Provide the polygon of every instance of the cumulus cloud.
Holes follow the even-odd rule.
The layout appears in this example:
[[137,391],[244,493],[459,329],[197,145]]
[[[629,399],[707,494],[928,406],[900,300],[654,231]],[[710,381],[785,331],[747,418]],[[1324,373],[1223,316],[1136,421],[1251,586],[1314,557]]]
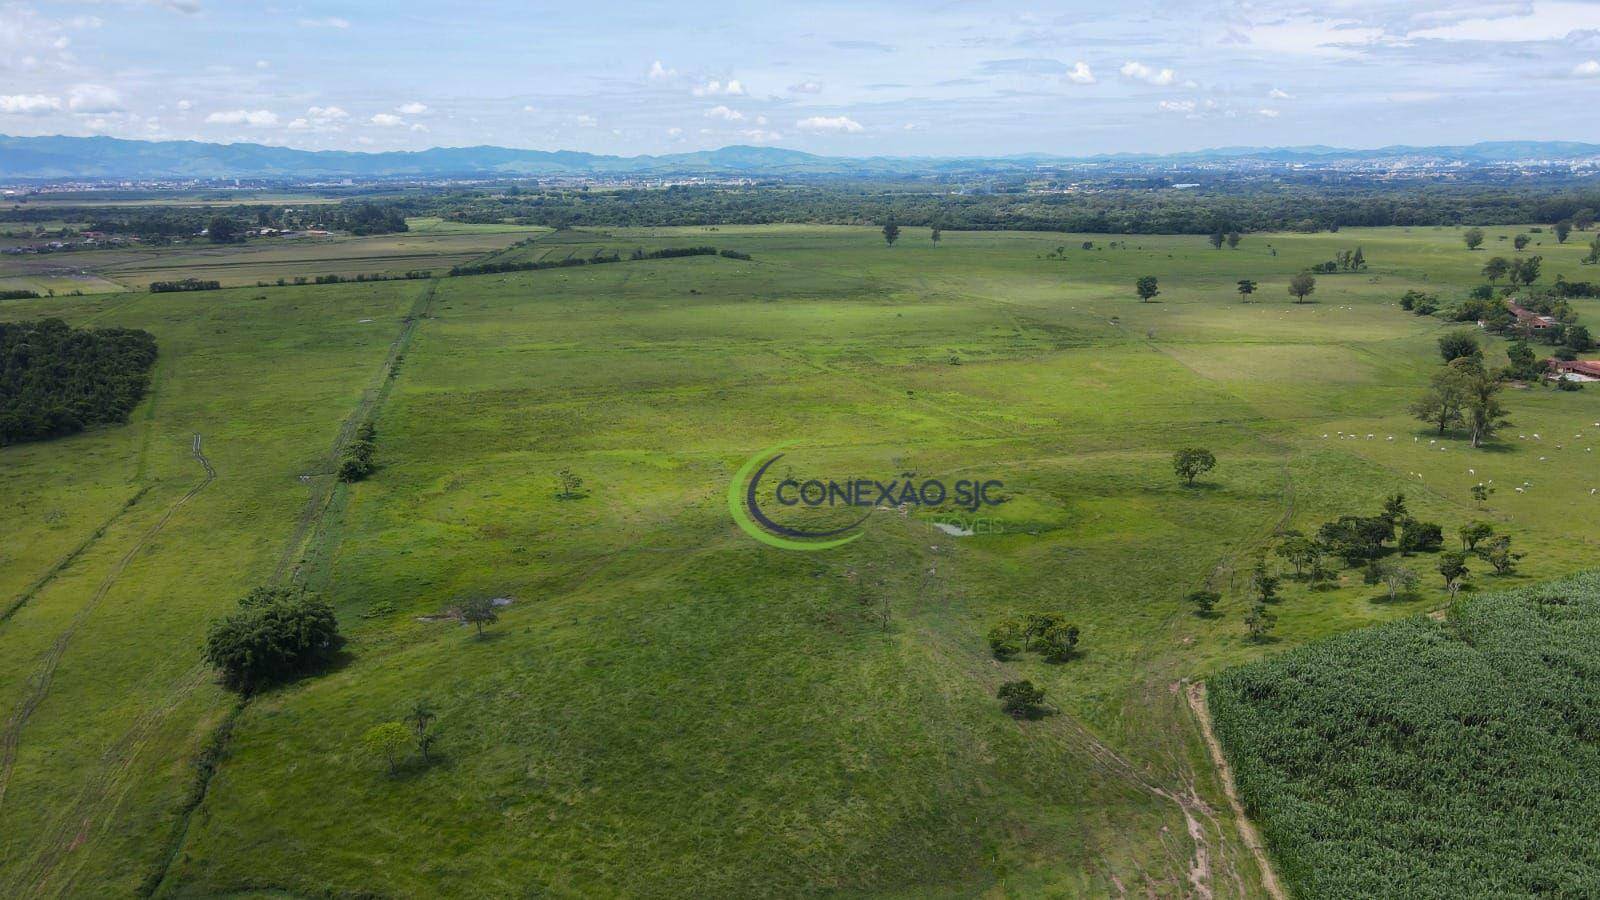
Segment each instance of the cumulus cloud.
[[114,89],[100,85],[90,84],[81,84],[72,88],[69,93],[68,108],[75,113],[104,113],[122,111],[122,102],[119,93]]
[[743,96],[745,91],[741,83],[737,80],[730,79],[726,83],[716,80],[709,81],[704,85],[691,89],[694,96]]
[[349,20],[332,16],[321,18],[300,18],[297,23],[302,27],[310,28],[348,29],[350,25]]
[[340,130],[340,123],[344,120],[349,118],[349,113],[338,106],[313,106],[308,108],[306,114],[289,122],[287,127],[292,130]]
[[379,113],[372,116],[369,121],[372,125],[385,128],[402,126],[406,124],[404,120],[399,116],[387,113]]
[[179,110],[186,111],[193,107],[193,101],[186,99],[180,99],[176,105]]
[[40,94],[16,94],[14,95],[0,95],[0,114],[15,115],[40,115],[61,109],[62,103],[59,98]]
[[1124,77],[1156,86],[1165,86],[1173,84],[1176,79],[1174,71],[1169,68],[1155,69],[1137,61],[1129,61],[1123,65],[1119,71]]
[[648,74],[648,78],[655,80],[671,79],[677,76],[677,70],[664,66],[660,60],[655,60],[651,65]]
[[1066,73],[1065,78],[1073,83],[1080,84],[1092,84],[1096,82],[1096,79],[1088,65],[1082,61],[1077,61],[1069,72]]
[[268,127],[278,124],[279,118],[275,113],[267,110],[253,110],[237,109],[237,110],[213,112],[206,117],[207,124],[236,125],[246,125],[252,127]]
[[397,112],[407,115],[420,115],[427,112],[429,107],[419,102],[413,101],[401,105],[397,108]]
[[780,132],[759,128],[743,130],[741,134],[750,141],[757,143],[764,143],[783,139]]
[[1596,77],[1600,77],[1600,60],[1590,59],[1575,66],[1572,71],[1572,75],[1585,78]]
[[672,127],[667,130],[667,136],[676,138],[683,134],[683,129],[679,127]]
[[742,113],[725,105],[719,105],[705,111],[704,115],[707,117],[731,121],[742,120],[744,117]]
[[1280,115],[1279,111],[1269,108],[1264,108],[1257,110],[1257,114],[1265,118],[1276,118]]
[[1274,88],[1269,91],[1268,97],[1271,99],[1292,99],[1294,96],[1278,88]]
[[1193,113],[1196,108],[1196,103],[1191,100],[1163,100],[1158,104],[1158,108],[1163,111],[1181,113]]
[[796,121],[796,127],[803,131],[817,133],[859,133],[865,130],[861,124],[852,119],[845,116],[828,117],[824,116],[813,116]]
[[799,94],[817,94],[821,92],[823,88],[819,82],[808,80],[787,87],[789,92]]

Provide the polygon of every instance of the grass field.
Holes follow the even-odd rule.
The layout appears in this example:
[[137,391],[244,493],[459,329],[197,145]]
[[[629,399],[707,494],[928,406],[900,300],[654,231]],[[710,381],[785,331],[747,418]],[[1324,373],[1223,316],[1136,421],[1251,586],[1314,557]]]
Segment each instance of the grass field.
[[136,247],[24,256],[0,255],[0,289],[93,293],[128,290],[144,291],[151,282],[192,278],[220,281],[224,286],[245,286],[318,275],[399,274],[414,270],[447,271],[451,266],[466,263],[549,229],[507,225],[469,225],[422,218],[410,220],[411,230],[406,233],[363,237],[346,236],[254,239],[240,246],[199,244],[141,248]]
[[[1448,326],[1394,306],[1407,287],[1464,292],[1487,254],[1466,252],[1455,229],[1346,230],[1332,235],[1249,235],[1237,250],[1212,250],[1201,238],[1087,235],[947,232],[937,248],[916,228],[890,249],[871,228],[728,227],[557,232],[505,256],[713,244],[754,258],[697,257],[421,282],[0,302],[0,319],[59,314],[73,322],[148,327],[162,344],[155,391],[127,427],[0,451],[0,510],[18,526],[0,552],[0,596],[27,600],[0,628],[0,706],[17,749],[0,788],[0,894],[126,893],[158,873],[158,894],[600,895],[1259,895],[1262,889],[1186,705],[1181,684],[1345,630],[1443,607],[1436,577],[1392,604],[1350,571],[1326,591],[1288,583],[1271,642],[1245,639],[1243,577],[1276,530],[1374,510],[1388,492],[1405,491],[1415,514],[1446,526],[1489,517],[1529,553],[1517,577],[1476,577],[1476,589],[1522,584],[1593,565],[1600,504],[1591,442],[1600,431],[1600,392],[1508,391],[1514,422],[1501,442],[1474,452],[1457,436],[1440,445],[1403,410],[1439,362],[1433,343]],[[861,541],[827,553],[786,553],[751,541],[727,517],[727,481],[752,452],[790,440],[795,465],[826,472],[998,477],[1014,499],[997,510],[1003,533],[953,538],[899,513],[875,512]],[[205,621],[284,569],[335,601],[352,651],[337,671],[260,696],[238,713],[196,662]],[[1067,612],[1083,630],[1083,653],[1067,664],[991,659],[982,635],[1003,614],[1040,608]],[[426,696],[440,712],[440,762],[390,777],[359,749],[360,734]],[[367,482],[332,489],[328,453],[345,422],[376,415],[379,471]],[[1291,305],[1284,286],[1295,271],[1359,244],[1372,270],[1320,278],[1313,304]],[[1059,714],[1016,723],[993,700],[998,683],[1022,676],[1042,685]],[[470,595],[512,598],[486,637],[427,617]],[[194,757],[223,718],[233,723],[226,753],[194,814],[185,814]],[[1221,464],[1193,490],[1176,483],[1169,456],[1189,444],[1212,448]],[[1581,243],[1545,243],[1545,278],[1585,279]],[[1195,618],[1181,595],[1209,583],[1225,593],[1217,618]],[[1131,285],[1143,273],[1161,278],[1159,302],[1139,304]],[[585,496],[558,500],[556,472],[581,473]],[[1488,477],[1504,488],[1481,510],[1467,492]],[[1240,304],[1233,282],[1259,279],[1258,303]],[[204,477],[193,434],[217,477],[176,506]]]

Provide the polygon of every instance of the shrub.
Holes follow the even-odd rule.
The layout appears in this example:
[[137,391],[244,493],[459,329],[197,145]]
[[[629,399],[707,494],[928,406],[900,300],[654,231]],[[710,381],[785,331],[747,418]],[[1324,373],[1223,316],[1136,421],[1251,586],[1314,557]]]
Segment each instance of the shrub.
[[1044,699],[1045,693],[1042,689],[1035,687],[1030,680],[1009,681],[1001,685],[997,692],[997,698],[1001,701],[1003,710],[1014,718],[1038,718],[1042,713],[1041,705]]
[[1406,554],[1424,552],[1435,552],[1442,548],[1444,538],[1441,526],[1436,523],[1407,520],[1402,523],[1398,545],[1401,552]]

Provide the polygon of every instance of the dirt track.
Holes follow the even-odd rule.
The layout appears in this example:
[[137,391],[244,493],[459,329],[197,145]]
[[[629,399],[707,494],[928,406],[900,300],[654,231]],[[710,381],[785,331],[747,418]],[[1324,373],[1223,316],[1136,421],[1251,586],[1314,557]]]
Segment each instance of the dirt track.
[[1186,694],[1188,704],[1196,719],[1229,803],[1233,810],[1241,839],[1256,859],[1261,875],[1262,884],[1267,893],[1276,900],[1286,900],[1287,895],[1277,877],[1258,831],[1246,814],[1237,793],[1232,773],[1213,730],[1206,698],[1206,689],[1203,681],[1187,685]]

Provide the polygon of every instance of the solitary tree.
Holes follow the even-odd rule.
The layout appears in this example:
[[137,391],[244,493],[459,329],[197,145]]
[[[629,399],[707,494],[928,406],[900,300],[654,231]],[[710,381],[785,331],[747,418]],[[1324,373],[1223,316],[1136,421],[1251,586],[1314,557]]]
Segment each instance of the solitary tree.
[[1210,235],[1208,239],[1212,246],[1216,249],[1220,249],[1226,240],[1225,234],[1219,230]]
[[374,756],[385,760],[391,775],[397,772],[398,761],[412,740],[411,735],[405,725],[399,722],[386,722],[368,729],[362,737],[362,742],[367,751]]
[[1482,351],[1473,333],[1464,329],[1447,333],[1438,339],[1438,348],[1444,362],[1449,363],[1461,358],[1472,357],[1481,357]]
[[1249,279],[1242,279],[1237,282],[1237,290],[1241,297],[1241,302],[1248,302],[1250,297],[1257,289],[1257,282]]
[[1228,233],[1227,238],[1227,243],[1230,249],[1236,249],[1241,240],[1240,232],[1234,231]]
[[1465,423],[1464,412],[1469,392],[1468,377],[1457,368],[1448,366],[1435,373],[1427,390],[1411,407],[1411,411],[1416,418],[1435,426],[1441,435],[1451,426]]
[[1383,559],[1372,561],[1365,570],[1364,581],[1368,584],[1382,584],[1388,589],[1389,600],[1394,601],[1401,592],[1408,592],[1416,586],[1419,577],[1411,569],[1393,560]]
[[1001,700],[1003,710],[1014,718],[1038,718],[1042,712],[1041,706],[1045,696],[1044,690],[1036,687],[1028,679],[1003,683],[997,691],[997,697]]
[[1256,601],[1252,606],[1244,621],[1250,639],[1257,642],[1264,641],[1275,624],[1275,616],[1267,610],[1265,604]]
[[1136,283],[1136,290],[1141,302],[1147,302],[1159,294],[1158,279],[1152,275],[1146,275],[1138,279]]
[[486,624],[491,624],[497,621],[498,614],[490,598],[474,598],[465,601],[460,605],[459,610],[462,621],[475,625],[479,636],[483,635],[483,629]]
[[1207,617],[1212,615],[1215,607],[1220,599],[1220,594],[1214,591],[1202,590],[1196,590],[1186,595],[1186,600],[1195,607],[1196,616]]
[[942,229],[938,224],[932,225],[930,236],[931,242],[936,246],[939,244],[942,238]]
[[1510,550],[1511,542],[1511,535],[1500,535],[1491,539],[1478,550],[1478,555],[1488,562],[1495,570],[1496,574],[1507,575],[1514,572],[1519,561],[1525,554],[1515,553]]
[[1513,239],[1513,243],[1515,250],[1520,251],[1524,250],[1531,241],[1531,236],[1525,233],[1517,234]]
[[1277,590],[1281,580],[1269,570],[1264,556],[1260,556],[1257,560],[1250,577],[1250,589],[1255,593],[1257,602],[1270,603],[1277,600]]
[[578,492],[582,487],[583,479],[569,468],[563,468],[557,472],[558,483],[560,489],[558,495],[561,499],[571,499],[578,496]]
[[1217,461],[1211,451],[1203,448],[1186,448],[1175,452],[1173,459],[1173,467],[1176,474],[1184,480],[1186,484],[1192,486],[1198,476],[1214,469]]
[[1493,536],[1495,532],[1494,526],[1487,521],[1475,520],[1460,527],[1458,532],[1464,552],[1474,552],[1479,543]]
[[1306,297],[1314,292],[1316,283],[1315,277],[1311,273],[1303,272],[1294,276],[1289,283],[1288,292],[1295,297],[1297,303],[1304,303]]
[[429,726],[437,716],[426,700],[417,700],[408,715],[408,722],[414,734],[418,749],[425,763],[431,761],[429,751],[435,740],[435,735]]
[[1558,243],[1565,243],[1572,229],[1572,225],[1570,221],[1562,221],[1554,224],[1554,230]]
[[892,246],[898,239],[900,232],[899,227],[892,216],[882,228],[882,233],[887,245]]
[[1466,245],[1469,250],[1477,250],[1483,243],[1485,236],[1481,228],[1473,227],[1463,233],[1463,239]]
[[1506,422],[1508,414],[1498,397],[1503,388],[1502,383],[1483,369],[1476,359],[1470,357],[1457,360],[1449,364],[1462,372],[1465,391],[1463,413],[1471,435],[1471,446],[1477,448]]
[[1512,262],[1508,273],[1509,279],[1513,287],[1520,283],[1525,286],[1531,286],[1540,276],[1541,272],[1542,256],[1536,255],[1518,259]]
[[1504,257],[1496,256],[1489,259],[1483,267],[1482,274],[1492,285],[1506,275],[1509,269],[1509,263]]
[[1297,577],[1304,576],[1308,569],[1314,569],[1323,551],[1319,543],[1298,531],[1289,531],[1284,534],[1273,552],[1294,566]]

